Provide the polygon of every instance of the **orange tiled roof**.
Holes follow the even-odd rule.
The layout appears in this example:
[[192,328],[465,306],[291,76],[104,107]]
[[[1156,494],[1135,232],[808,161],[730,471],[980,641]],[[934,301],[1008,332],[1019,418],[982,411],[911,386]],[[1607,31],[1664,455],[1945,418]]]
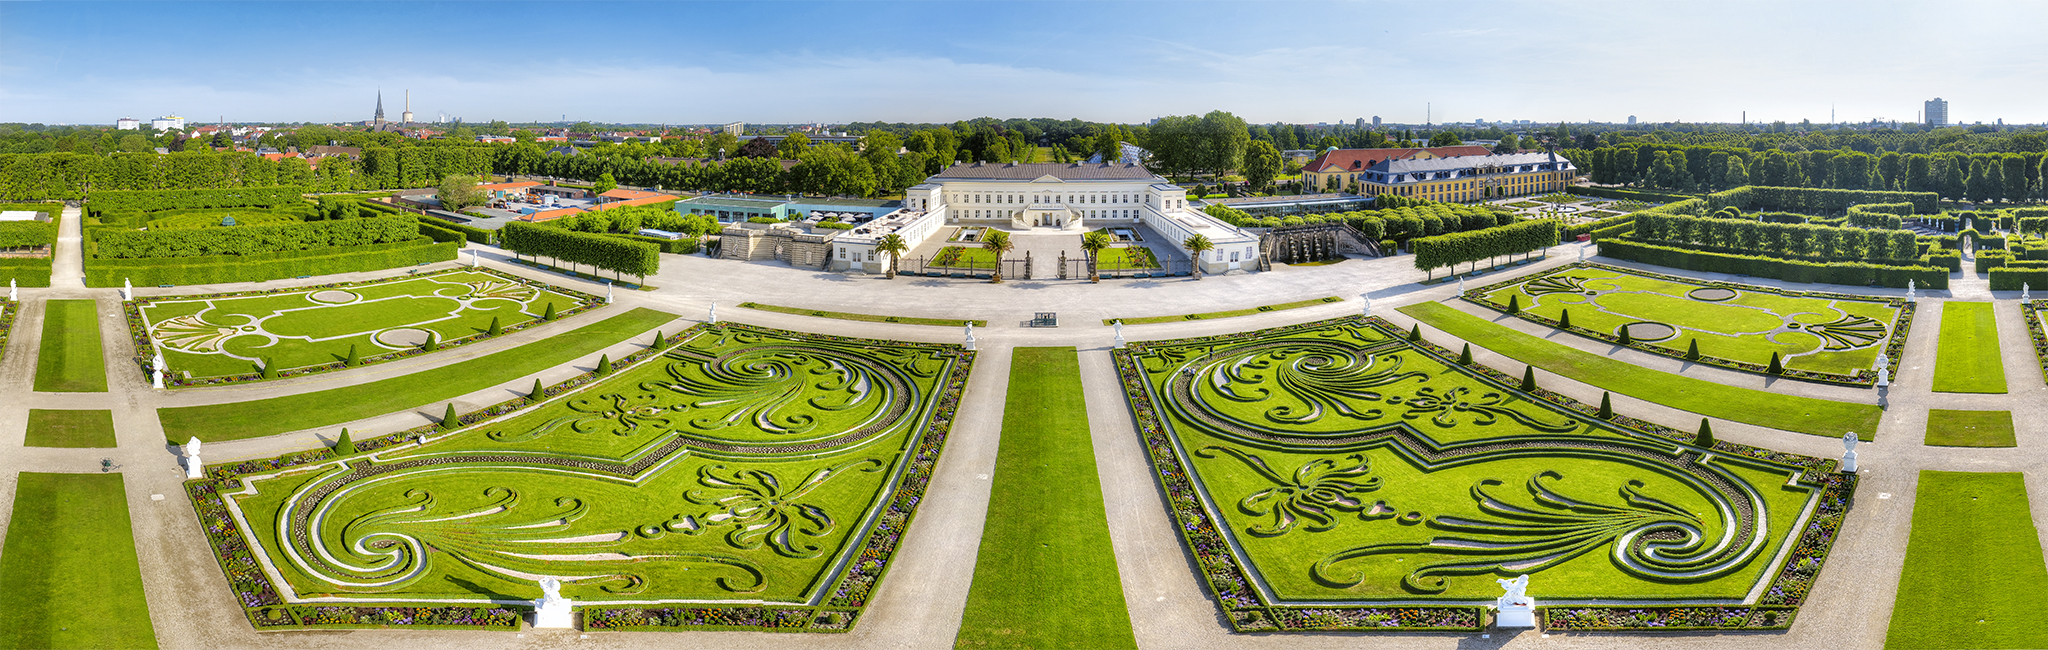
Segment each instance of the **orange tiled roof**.
[[483,190],[508,190],[539,186],[543,183],[535,181],[522,181],[520,182],[513,182],[484,184],[477,186]]
[[1399,160],[1413,158],[1425,151],[1434,157],[1442,158],[1464,156],[1489,155],[1492,151],[1484,146],[1470,145],[1431,148],[1353,149],[1341,149],[1324,152],[1302,166],[1305,171],[1319,173],[1356,171],[1365,169],[1386,160]]
[[661,196],[661,194],[656,192],[640,191],[615,188],[598,195],[604,197],[628,200],[644,198],[654,196]]
[[535,222],[551,220],[582,213],[585,211],[578,208],[570,207],[533,213],[519,217],[523,221]]

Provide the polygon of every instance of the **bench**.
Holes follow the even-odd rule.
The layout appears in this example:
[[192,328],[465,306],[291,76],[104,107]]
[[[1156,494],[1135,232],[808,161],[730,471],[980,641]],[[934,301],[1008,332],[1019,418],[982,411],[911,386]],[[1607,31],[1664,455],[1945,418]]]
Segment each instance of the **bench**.
[[1058,320],[1056,312],[1036,312],[1034,318],[1029,321],[1029,327],[1058,327]]

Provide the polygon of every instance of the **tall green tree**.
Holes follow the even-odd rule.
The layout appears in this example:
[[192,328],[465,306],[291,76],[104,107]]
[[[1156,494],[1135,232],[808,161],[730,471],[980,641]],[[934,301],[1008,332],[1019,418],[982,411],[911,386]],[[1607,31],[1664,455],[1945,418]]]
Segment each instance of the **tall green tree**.
[[1271,183],[1282,171],[1284,164],[1280,151],[1270,142],[1262,140],[1252,142],[1248,145],[1241,171],[1252,190],[1263,192],[1270,189]]
[[1204,254],[1215,249],[1213,242],[1205,236],[1200,234],[1195,234],[1182,241],[1182,247],[1188,251],[1191,264],[1192,277],[1196,280],[1200,280],[1202,275],[1201,266],[1201,259]]
[[803,133],[790,133],[781,142],[776,145],[778,154],[782,159],[789,160],[797,159],[799,154],[811,147],[811,139]]
[[1099,273],[1097,269],[1099,252],[1111,245],[1112,239],[1108,233],[1100,230],[1096,230],[1083,234],[1081,246],[1088,259],[1090,274],[1090,282],[1100,283]]
[[475,177],[458,174],[444,177],[436,188],[437,198],[445,210],[460,211],[468,207],[483,205],[487,199],[485,191],[479,188]]
[[600,175],[594,183],[593,192],[597,194],[602,194],[617,188],[617,182],[611,173],[607,172]]
[[992,275],[992,283],[1001,283],[1003,279],[1002,274],[1003,256],[1014,247],[1008,232],[994,229],[988,231],[983,240],[982,245],[983,250],[990,252],[994,260],[994,267]]

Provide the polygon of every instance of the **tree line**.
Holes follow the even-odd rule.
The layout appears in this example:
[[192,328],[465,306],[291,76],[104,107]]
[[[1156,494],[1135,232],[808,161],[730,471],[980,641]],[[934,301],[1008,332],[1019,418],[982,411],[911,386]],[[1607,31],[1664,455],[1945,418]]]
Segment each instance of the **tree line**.
[[2044,153],[1905,153],[1886,151],[1875,154],[1849,150],[1789,151],[1774,149],[1764,151],[1693,145],[1633,144],[1562,152],[1599,184],[1622,184],[1683,191],[1713,191],[1749,185],[1936,193],[1945,199],[1981,202],[2012,202],[2048,199],[2048,188],[2043,182]]
[[1452,267],[1459,263],[1470,263],[1475,266],[1479,261],[1544,249],[1557,244],[1559,240],[1559,222],[1552,219],[1532,219],[1489,228],[1418,238],[1408,242],[1414,257],[1413,263],[1416,268],[1430,272],[1437,268]]
[[659,266],[659,248],[653,244],[614,237],[543,226],[526,222],[513,221],[501,229],[501,244],[518,254],[552,258],[559,261],[592,266],[596,269],[643,277],[657,273]]

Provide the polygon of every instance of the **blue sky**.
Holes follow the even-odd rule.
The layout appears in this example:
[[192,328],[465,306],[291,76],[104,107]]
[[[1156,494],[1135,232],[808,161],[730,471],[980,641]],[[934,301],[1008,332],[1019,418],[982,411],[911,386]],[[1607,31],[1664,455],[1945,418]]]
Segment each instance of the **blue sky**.
[[1953,121],[2048,122],[2048,52],[2037,33],[2048,13],[2042,2],[1548,2],[970,2],[732,3],[0,2],[0,121],[95,124],[172,113],[203,120],[331,122],[368,119],[381,86],[388,117],[396,118],[408,88],[421,120],[443,112],[473,121],[571,120],[684,123],[747,122],[950,121],[981,116],[1075,118],[1126,123],[1222,108],[1254,122],[1334,122],[1376,115],[1398,122],[1449,121],[1474,119],[1707,121],[1827,119],[1832,104],[1840,120],[1912,119],[1925,98],[1950,99]]

